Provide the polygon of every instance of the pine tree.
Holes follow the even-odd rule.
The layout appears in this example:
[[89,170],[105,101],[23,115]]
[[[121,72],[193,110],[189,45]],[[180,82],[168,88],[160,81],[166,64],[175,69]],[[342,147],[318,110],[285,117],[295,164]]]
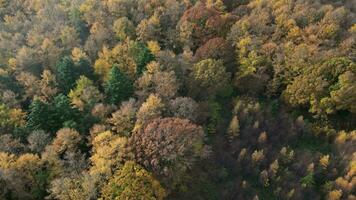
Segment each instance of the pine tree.
[[53,124],[53,130],[56,131],[64,127],[74,128],[75,127],[72,127],[76,125],[76,121],[80,118],[78,116],[79,114],[77,109],[72,108],[70,100],[67,96],[61,94],[57,96],[54,99],[53,105],[50,107],[54,110],[52,110],[52,114],[54,119]]
[[73,87],[77,78],[77,74],[75,72],[74,63],[70,57],[66,56],[59,61],[56,66],[56,70],[57,80],[59,84],[59,88],[63,91],[63,93],[67,94]]
[[112,104],[117,104],[123,101],[128,99],[132,95],[134,91],[133,84],[130,79],[115,66],[113,66],[109,74],[109,78],[105,86],[105,93],[107,96],[107,101]]
[[33,130],[43,130],[47,131],[50,129],[51,123],[49,123],[50,119],[49,120],[50,113],[48,105],[44,103],[39,100],[34,100],[30,106],[30,111],[27,120],[27,127]]
[[134,42],[129,48],[129,52],[130,56],[132,56],[135,61],[137,65],[137,73],[140,74],[143,72],[146,65],[148,63],[154,59],[154,57],[148,48],[143,44],[138,42]]

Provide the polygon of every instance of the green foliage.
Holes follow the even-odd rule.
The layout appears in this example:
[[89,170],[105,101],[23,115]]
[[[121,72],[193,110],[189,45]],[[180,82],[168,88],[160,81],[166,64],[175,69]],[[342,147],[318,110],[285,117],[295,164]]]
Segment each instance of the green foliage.
[[226,72],[225,68],[222,61],[221,60],[207,59],[201,61],[194,65],[192,75],[193,80],[194,80],[198,87],[199,93],[202,93],[208,96],[214,97],[215,95],[219,94],[223,94],[224,91],[229,91],[229,87],[230,73]]
[[212,134],[216,133],[217,129],[217,126],[221,119],[221,106],[218,102],[214,101],[209,101],[208,106],[209,104],[209,112],[210,114],[208,123],[206,127],[207,132],[211,134]]
[[339,110],[347,110],[353,113],[355,112],[353,103],[356,97],[355,87],[353,83],[355,78],[356,70],[356,65],[351,59],[340,57],[342,58],[333,58],[311,67],[304,70],[302,74],[296,77],[293,82],[289,85],[285,91],[285,96],[288,102],[294,105],[305,105],[310,107],[309,111],[318,115],[332,114]]
[[32,189],[31,187],[31,193],[35,199],[44,199],[48,194],[48,192],[46,190],[46,188],[48,185],[49,174],[47,170],[45,169],[43,169],[39,171],[34,175],[36,184]]
[[133,39],[135,35],[135,28],[132,22],[126,17],[124,17],[117,19],[114,23],[114,28],[113,26],[114,32],[115,32],[118,39],[123,41],[124,40],[127,38]]
[[133,84],[130,79],[115,66],[113,66],[109,74],[109,77],[107,83],[106,81],[105,89],[105,93],[107,96],[107,101],[112,104],[118,104],[123,101],[128,99],[128,98],[132,96],[134,91]]
[[74,87],[77,77],[75,69],[74,63],[70,57],[66,56],[65,56],[57,63],[56,68],[56,73],[57,81],[59,85],[58,86],[62,91],[62,92],[66,94]]
[[82,14],[79,9],[75,8],[69,11],[69,18],[70,22],[71,22],[78,32],[80,36],[80,38],[87,38],[88,34],[88,30],[86,22],[82,19]]
[[154,59],[154,57],[150,51],[147,47],[147,46],[139,42],[134,42],[129,48],[129,53],[135,61],[137,65],[137,73],[140,74],[145,70],[145,68],[146,64],[147,64]]
[[301,181],[300,181],[303,187],[307,187],[307,188],[315,186],[315,182],[313,173],[310,173],[308,174],[301,179]]
[[[31,103],[29,113],[27,117],[27,127],[28,127],[33,130],[51,130],[52,128],[51,126],[53,122],[50,121],[50,113],[49,106],[46,104],[38,100],[36,100]],[[47,119],[49,121],[46,123]]]
[[77,110],[72,108],[70,103],[69,98],[61,94],[54,98],[53,104],[48,104],[37,100],[33,101],[31,105],[27,121],[27,126],[32,130],[45,130],[43,131],[54,133],[65,125],[72,124],[73,121],[77,121],[79,116]]
[[309,1],[303,0],[60,0],[0,0],[0,199],[50,199],[67,200],[112,199],[127,200],[164,199],[274,199],[326,199],[331,200],[354,199],[356,99],[356,59],[355,39],[356,29],[354,0],[333,1],[329,0]]

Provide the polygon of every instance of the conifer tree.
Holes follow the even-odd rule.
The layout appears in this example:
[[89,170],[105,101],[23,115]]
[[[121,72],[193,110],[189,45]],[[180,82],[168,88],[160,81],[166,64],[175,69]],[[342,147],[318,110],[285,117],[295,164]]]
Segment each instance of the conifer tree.
[[48,122],[49,122],[49,115],[50,113],[48,105],[44,103],[39,100],[34,100],[30,106],[30,110],[29,114],[27,118],[27,127],[33,130],[46,130],[46,131],[50,129],[50,123],[45,123]]
[[57,80],[59,84],[59,87],[65,94],[69,92],[72,88],[74,85],[77,78],[77,76],[75,72],[74,64],[71,58],[69,57],[64,57],[57,63],[56,68],[57,76]]
[[107,101],[112,104],[117,104],[123,101],[128,99],[133,93],[134,91],[133,84],[130,79],[115,66],[113,66],[109,74],[109,78],[105,86],[105,93],[107,96]]

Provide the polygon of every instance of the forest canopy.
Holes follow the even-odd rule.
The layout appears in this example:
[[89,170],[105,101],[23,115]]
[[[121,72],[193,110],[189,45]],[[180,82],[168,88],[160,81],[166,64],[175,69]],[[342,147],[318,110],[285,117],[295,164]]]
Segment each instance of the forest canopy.
[[183,199],[202,200],[285,200],[356,200],[356,0],[0,0],[0,200],[40,200],[45,199],[68,200],[179,200]]

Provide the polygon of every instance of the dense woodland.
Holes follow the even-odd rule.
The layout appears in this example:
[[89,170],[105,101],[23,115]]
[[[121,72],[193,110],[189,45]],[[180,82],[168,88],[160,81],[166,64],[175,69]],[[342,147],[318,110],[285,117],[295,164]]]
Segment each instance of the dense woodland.
[[356,200],[356,0],[0,0],[0,200],[38,200],[47,199],[70,200],[278,200]]

